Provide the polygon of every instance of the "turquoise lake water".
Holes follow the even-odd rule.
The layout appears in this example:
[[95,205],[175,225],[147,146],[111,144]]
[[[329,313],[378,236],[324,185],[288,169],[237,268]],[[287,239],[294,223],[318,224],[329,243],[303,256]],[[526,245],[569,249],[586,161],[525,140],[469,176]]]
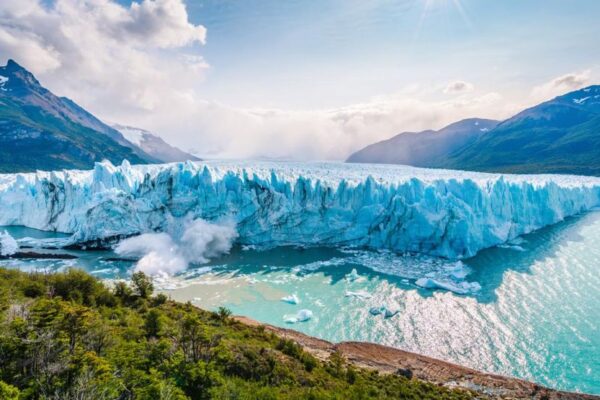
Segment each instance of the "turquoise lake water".
[[[467,282],[479,282],[482,290],[462,295],[443,290],[422,289],[415,285],[416,280],[425,276],[439,278],[455,273],[456,263],[422,257],[358,250],[322,248],[279,248],[264,250],[235,248],[231,253],[176,276],[157,279],[156,285],[174,299],[190,301],[204,308],[228,307],[235,313],[276,325],[284,326],[332,341],[353,340],[372,341],[424,354],[486,371],[525,378],[554,388],[600,394],[600,212],[592,212],[526,236],[509,246],[485,250],[473,258],[464,261]],[[103,279],[126,278],[134,263],[126,261],[111,261],[112,252],[70,252],[80,257],[75,260],[3,260],[0,264],[25,270],[59,270],[69,267],[80,267]],[[15,238],[52,236],[47,233],[24,228],[7,227]],[[284,321],[302,309],[312,310],[313,316],[310,320],[289,325]],[[369,308],[383,306],[399,313],[390,318],[371,315]],[[295,294],[300,303],[295,305],[281,301],[282,297]],[[355,268],[358,279],[351,273]]]

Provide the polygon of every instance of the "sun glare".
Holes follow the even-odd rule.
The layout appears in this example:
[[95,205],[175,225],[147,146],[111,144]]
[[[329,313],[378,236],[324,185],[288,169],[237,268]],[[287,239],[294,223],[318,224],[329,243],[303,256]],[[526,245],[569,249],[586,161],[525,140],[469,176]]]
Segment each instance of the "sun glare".
[[451,7],[451,11],[458,12],[458,13],[464,22],[466,26],[471,27],[471,23],[466,12],[461,0],[424,0],[423,10],[419,21],[415,37],[418,37],[421,31],[422,26],[425,20],[429,18],[432,13],[433,12],[438,9],[443,9],[447,12]]

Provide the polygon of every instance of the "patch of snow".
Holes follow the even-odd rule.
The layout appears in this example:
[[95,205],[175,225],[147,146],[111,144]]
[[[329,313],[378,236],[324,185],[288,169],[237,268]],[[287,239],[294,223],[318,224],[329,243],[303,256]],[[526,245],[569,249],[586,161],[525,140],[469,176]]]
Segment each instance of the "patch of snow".
[[9,81],[9,78],[4,76],[0,75],[0,90],[4,91],[8,91],[7,90],[4,86],[5,86],[5,83]]
[[119,125],[115,127],[125,138],[125,139],[139,147],[145,139],[145,135],[147,135],[146,131],[136,128],[128,127]]
[[573,102],[576,104],[580,105],[584,104],[586,100],[587,100],[592,96],[588,96],[586,97],[585,97],[577,99],[573,99]]

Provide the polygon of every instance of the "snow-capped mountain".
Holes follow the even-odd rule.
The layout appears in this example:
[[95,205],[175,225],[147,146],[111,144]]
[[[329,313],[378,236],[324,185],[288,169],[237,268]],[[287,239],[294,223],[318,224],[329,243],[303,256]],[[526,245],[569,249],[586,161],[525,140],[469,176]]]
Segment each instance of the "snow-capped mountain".
[[113,124],[112,127],[118,131],[132,144],[153,157],[163,162],[174,162],[190,160],[195,161],[200,160],[199,158],[191,154],[185,152],[176,147],[170,145],[161,138],[146,130],[138,128],[117,124]]
[[0,172],[17,172],[38,170],[53,170],[65,168],[91,168],[95,162],[106,159],[118,163],[126,159],[133,163],[146,163],[160,161],[127,142],[121,133],[107,125],[69,99],[57,96],[42,86],[32,74],[13,60],[9,60],[6,66],[0,67]]

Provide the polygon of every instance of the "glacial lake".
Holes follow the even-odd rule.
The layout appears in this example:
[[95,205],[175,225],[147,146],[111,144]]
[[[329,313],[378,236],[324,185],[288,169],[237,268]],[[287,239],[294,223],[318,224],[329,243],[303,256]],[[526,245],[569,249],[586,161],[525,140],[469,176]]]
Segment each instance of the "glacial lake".
[[[275,325],[283,326],[332,341],[356,340],[380,343],[442,359],[480,370],[523,378],[554,388],[600,394],[600,211],[574,218],[525,236],[510,245],[485,250],[460,265],[443,260],[407,255],[351,249],[285,247],[265,250],[237,247],[229,254],[191,268],[174,277],[159,277],[155,283],[159,289],[174,299],[192,303],[211,310],[223,305],[237,314]],[[126,279],[135,262],[115,259],[116,255],[108,251],[68,251],[79,258],[71,260],[0,260],[0,265],[28,271],[35,270],[59,271],[69,267],[81,268],[104,280]],[[467,282],[477,282],[482,289],[461,294],[441,289],[424,289],[415,284],[419,278],[447,279],[458,274]],[[61,238],[61,235],[19,227],[3,227],[15,238]],[[285,323],[303,308],[313,312],[311,320],[293,324]],[[389,318],[371,313],[369,309],[383,307],[398,313]],[[294,294],[300,304],[291,304],[280,299]]]

